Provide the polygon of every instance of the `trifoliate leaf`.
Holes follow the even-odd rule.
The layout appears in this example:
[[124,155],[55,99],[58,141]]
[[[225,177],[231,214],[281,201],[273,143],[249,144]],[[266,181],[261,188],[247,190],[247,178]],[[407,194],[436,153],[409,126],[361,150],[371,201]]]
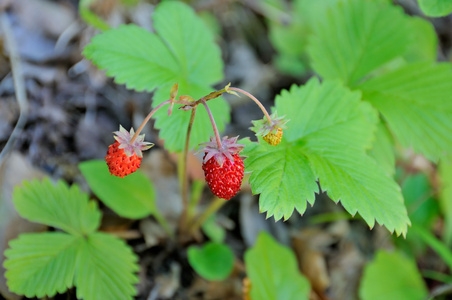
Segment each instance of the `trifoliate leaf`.
[[121,240],[113,236],[99,232],[91,235],[84,239],[80,245],[76,263],[77,267],[75,273],[74,281],[77,288],[77,298],[86,300],[113,299],[123,300],[132,299],[136,292],[134,285],[139,281],[136,273],[139,268],[137,264],[137,258],[129,247]]
[[201,247],[191,246],[188,249],[188,261],[193,268],[199,275],[208,280],[224,280],[229,276],[233,268],[235,259],[232,250],[227,245],[213,242],[209,242]]
[[325,79],[340,79],[349,85],[355,84],[361,79],[372,71],[395,58],[404,54],[411,41],[411,33],[408,18],[400,7],[396,7],[386,1],[373,1],[349,0],[340,2],[329,10],[326,17],[318,20],[313,28],[314,32],[308,48],[314,70]]
[[383,251],[379,251],[376,256],[375,260],[366,266],[359,291],[360,299],[365,300],[419,300],[426,299],[428,292],[424,282],[413,260],[407,258],[398,252],[390,253]]
[[267,233],[261,232],[258,237],[255,245],[245,253],[245,261],[247,274],[251,282],[251,292],[250,290],[251,299],[268,300],[300,300],[309,299],[310,287],[309,282],[299,271],[297,267],[298,263],[293,252],[288,248],[279,244],[271,237]]
[[309,161],[305,155],[301,153],[299,147],[293,147],[285,141],[283,135],[283,140],[278,146],[273,146],[266,143],[252,143],[245,140],[239,141],[247,145],[241,154],[247,157],[244,161],[247,172],[252,172],[249,180],[254,194],[260,193],[259,204],[260,212],[267,212],[267,218],[274,216],[275,220],[280,220],[283,216],[285,221],[290,217],[295,209],[301,214],[305,212],[308,202],[312,205],[314,204],[315,194],[319,192],[315,177],[309,165]]
[[450,247],[452,244],[452,155],[451,157],[446,158],[440,162],[439,171],[440,178],[441,182],[440,199],[440,204],[441,210],[444,216],[445,225],[444,236],[445,243]]
[[112,209],[119,215],[127,218],[138,219],[157,214],[158,212],[155,202],[155,193],[154,188],[151,182],[145,175],[138,171],[123,178],[116,177],[110,174],[105,161],[94,160],[85,162],[79,164],[79,168],[93,191],[106,205]]
[[276,147],[268,146],[264,144],[248,143],[244,151],[246,171],[251,171],[250,180],[253,193],[260,193],[260,209],[267,212],[267,216],[274,215],[276,220],[282,217],[289,218],[294,207],[302,214],[306,207],[305,199],[312,203],[317,189],[316,179],[320,181],[321,188],[336,202],[340,201],[346,210],[354,216],[358,211],[370,227],[374,226],[375,221],[386,226],[389,231],[405,235],[409,222],[399,186],[365,153],[372,143],[377,121],[377,114],[370,106],[360,100],[359,93],[349,91],[338,82],[325,81],[321,85],[317,79],[312,79],[303,87],[292,86],[290,92],[284,91],[276,98],[276,110],[291,121],[284,133],[282,143]]
[[41,182],[37,180],[23,182],[23,187],[16,188],[13,195],[13,201],[16,208],[21,216],[31,221],[44,224],[58,228],[75,235],[85,235],[93,232],[99,227],[101,215],[94,201],[89,201],[88,197],[85,193],[81,192],[77,185],[73,185],[69,188],[63,181],[59,181],[56,185],[52,184],[49,179],[45,179]]
[[[165,1],[158,5],[153,15],[155,33],[151,33],[134,25],[125,25],[107,31],[94,37],[91,42],[84,50],[83,54],[100,68],[107,70],[107,75],[114,77],[117,83],[124,84],[129,88],[141,91],[151,91],[159,89],[154,98],[153,107],[168,99],[171,88],[175,83],[179,83],[179,95],[189,95],[197,99],[207,94],[212,90],[211,85],[221,80],[223,76],[222,71],[223,66],[219,47],[215,44],[213,36],[202,20],[198,18],[190,7],[177,1]],[[171,151],[181,151],[185,144],[185,139],[190,113],[185,112],[174,109],[171,116],[167,115],[165,107],[156,114],[157,120],[156,126],[160,130],[160,137],[166,141],[165,148]],[[212,130],[206,113],[200,108],[195,123],[197,123],[191,137],[191,148],[195,145],[208,140]],[[224,129],[224,123],[229,121],[229,105],[221,98],[209,102],[218,126]]]
[[449,64],[414,63],[404,66],[396,70],[369,80],[358,86],[363,92],[363,98],[368,101],[379,110],[388,124],[390,130],[404,147],[412,147],[415,151],[423,154],[431,160],[436,161],[442,156],[452,151],[452,84],[452,70]]
[[395,173],[395,155],[393,141],[392,137],[390,133],[384,123],[380,122],[377,126],[377,129],[372,149],[369,151],[369,155],[375,160],[388,175],[393,176]]
[[10,248],[5,251],[6,260],[4,264],[6,271],[7,284],[10,291],[20,295],[24,295],[29,298],[37,297],[42,298],[45,296],[53,297],[56,293],[63,293],[69,288],[73,286],[74,271],[76,266],[77,248],[82,238],[64,233],[35,233],[31,234],[23,234],[9,243]]
[[452,11],[452,1],[450,0],[418,0],[421,9],[427,16],[434,17],[438,17],[445,16],[451,13]]

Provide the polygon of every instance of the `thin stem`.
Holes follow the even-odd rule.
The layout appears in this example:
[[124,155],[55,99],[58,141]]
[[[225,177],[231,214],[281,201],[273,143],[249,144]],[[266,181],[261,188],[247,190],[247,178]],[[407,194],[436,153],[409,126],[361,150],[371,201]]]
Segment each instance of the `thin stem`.
[[174,234],[165,218],[159,213],[155,213],[154,216],[157,221],[162,227],[170,238],[174,238]]
[[239,88],[231,87],[229,87],[228,90],[236,91],[245,95],[255,102],[260,108],[266,117],[268,121],[269,124],[272,124],[272,121],[270,116],[265,108],[260,101],[251,94]]
[[144,120],[133,136],[130,142],[130,144],[132,144],[138,136],[139,134],[150,119],[157,110],[163,106],[167,104],[171,103],[172,100],[168,100],[166,101],[165,101],[160,104],[151,111]]
[[180,173],[182,177],[181,191],[182,195],[182,204],[183,206],[182,213],[179,224],[182,231],[186,227],[187,217],[188,211],[187,213],[188,205],[188,171],[187,166],[189,147],[189,143],[192,129],[196,111],[197,105],[191,111],[190,121],[188,126],[183,156],[182,162],[180,163],[181,169]]
[[227,200],[217,197],[215,197],[214,201],[212,201],[209,205],[206,210],[203,211],[203,212],[190,227],[190,232],[193,233],[197,231],[208,218],[219,210]]
[[207,111],[212,125],[216,140],[218,148],[219,149],[223,148],[222,147],[222,145],[219,133],[214,119],[210,109],[209,108],[205,100],[203,99],[201,99],[202,104],[204,105]]

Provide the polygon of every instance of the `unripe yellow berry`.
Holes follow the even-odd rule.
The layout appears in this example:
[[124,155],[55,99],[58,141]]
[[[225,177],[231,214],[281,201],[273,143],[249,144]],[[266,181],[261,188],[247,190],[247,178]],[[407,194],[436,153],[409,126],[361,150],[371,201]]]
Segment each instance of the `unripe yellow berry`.
[[264,140],[269,144],[274,146],[278,145],[281,141],[283,133],[283,130],[280,128],[278,128],[276,133],[271,132],[264,136],[263,137]]

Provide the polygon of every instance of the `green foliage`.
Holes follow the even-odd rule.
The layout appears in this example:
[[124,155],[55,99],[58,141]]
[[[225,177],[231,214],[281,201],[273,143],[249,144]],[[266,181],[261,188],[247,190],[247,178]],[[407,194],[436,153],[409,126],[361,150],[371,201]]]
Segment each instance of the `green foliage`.
[[436,17],[446,16],[452,12],[452,1],[450,0],[418,0],[421,9],[427,16]]
[[270,236],[267,233],[261,232],[258,237],[255,246],[245,252],[245,261],[247,274],[251,282],[251,292],[250,290],[251,299],[268,300],[300,300],[309,299],[310,288],[309,281],[299,272],[296,259],[294,253],[288,248],[279,244]]
[[23,234],[9,244],[10,248],[5,251],[5,262],[7,285],[12,292],[32,298],[36,297],[53,296],[57,293],[62,293],[73,286],[77,288],[77,298],[88,300],[95,300],[107,296],[108,299],[131,299],[135,292],[133,285],[139,281],[135,273],[139,269],[136,263],[137,258],[126,244],[117,238],[103,233],[96,232],[100,222],[100,212],[94,202],[88,200],[87,195],[82,193],[76,185],[69,187],[60,180],[55,186],[46,179],[41,182],[36,180],[23,183],[23,187],[15,190],[13,200],[20,215],[32,221],[39,222],[62,229],[68,233],[56,232]]
[[47,179],[42,182],[37,181],[23,182],[24,188],[19,189],[15,189],[13,197],[15,206],[17,210],[22,217],[34,222],[40,223],[59,228],[73,235],[86,235],[94,232],[99,227],[101,215],[95,202],[89,201],[88,197],[85,193],[81,192],[78,186],[74,185],[69,188],[63,181],[59,181],[55,186]]
[[74,273],[76,268],[77,249],[81,241],[80,237],[64,233],[57,233],[42,233],[24,234],[20,235],[18,239],[12,240],[9,245],[10,249],[5,252],[7,259],[4,265],[7,271],[6,276],[9,289],[15,293],[24,295],[30,298],[35,297],[54,296],[57,292],[62,293],[73,286]]
[[429,61],[433,62],[437,60],[437,56],[438,38],[434,26],[428,21],[418,17],[411,17],[409,19],[414,36],[414,40],[413,44],[417,46],[413,47],[410,47],[407,52],[404,56],[407,62]]
[[415,262],[396,252],[390,253],[383,251],[379,251],[374,261],[366,266],[361,283],[359,294],[361,300],[421,300],[426,298],[428,294],[427,289],[417,268]]
[[368,101],[379,110],[386,121],[390,130],[404,147],[412,147],[415,151],[423,154],[428,158],[436,161],[452,149],[452,106],[452,70],[450,64],[413,63],[369,80],[358,86],[363,92],[363,98]]
[[441,210],[444,216],[445,223],[444,238],[445,242],[448,246],[452,246],[452,156],[442,160],[440,164],[439,171],[441,182],[440,198],[440,202]]
[[426,228],[431,228],[431,227],[439,214],[439,209],[438,204],[432,196],[433,192],[428,177],[424,174],[415,174],[417,175],[412,175],[406,178],[402,186],[402,191],[409,214],[411,220],[413,224]]
[[412,226],[411,232],[414,234],[434,250],[443,260],[447,264],[450,269],[452,269],[452,252],[442,241],[438,239],[427,229],[416,224]]
[[391,135],[384,123],[380,122],[377,126],[377,130],[375,134],[375,140],[372,148],[369,152],[369,154],[382,168],[388,175],[393,176],[395,173],[395,154],[393,146],[393,140]]
[[208,280],[223,280],[227,278],[233,269],[235,259],[232,250],[227,245],[214,242],[209,242],[201,247],[191,246],[188,249],[188,261],[193,268],[199,275]]
[[[196,98],[206,95],[212,90],[210,86],[222,79],[222,63],[220,50],[214,42],[213,36],[202,20],[196,16],[192,9],[186,5],[175,1],[166,1],[158,5],[153,16],[154,34],[134,25],[124,25],[95,36],[89,45],[85,47],[83,54],[100,68],[107,70],[106,74],[115,78],[116,83],[125,84],[127,88],[150,92],[158,88],[154,96],[153,106],[156,106],[169,98],[169,92],[173,84],[179,83],[179,95],[189,95]],[[165,140],[165,147],[171,151],[181,151],[185,144],[187,128],[190,114],[176,109],[170,117],[163,108],[156,115],[157,120],[155,124],[156,128],[160,129],[160,137]],[[199,143],[207,141],[212,132],[207,114],[203,108],[196,115],[195,123],[190,142],[192,148]],[[218,99],[209,105],[221,131],[224,127],[225,123],[229,121],[229,106],[224,100]]]
[[80,15],[85,22],[98,29],[104,31],[104,30],[108,30],[110,28],[108,24],[104,21],[90,9],[91,4],[92,4],[96,1],[94,0],[81,0],[79,3],[79,9]]
[[139,269],[136,256],[128,246],[121,240],[111,235],[99,232],[97,232],[84,239],[79,248],[77,259],[77,268],[74,277],[74,282],[77,288],[77,297],[87,300],[106,299],[133,299],[132,295],[136,293],[134,286],[139,280],[135,274]]
[[127,176],[123,178],[112,176],[109,172],[105,161],[97,160],[84,162],[79,164],[79,168],[93,191],[104,203],[119,215],[127,218],[138,219],[151,215],[156,215],[158,212],[155,202],[155,191],[153,186],[149,179],[139,171]]
[[[433,191],[428,178],[425,174],[419,173],[421,174],[407,175],[402,175],[406,177],[402,184],[402,192],[412,225],[423,227],[429,230],[437,219],[439,215],[439,209],[437,201],[432,197]],[[415,257],[425,254],[427,244],[413,231],[411,230],[405,239],[397,239],[395,242],[400,250],[401,249]]]
[[216,215],[213,215],[205,221],[202,225],[202,227],[203,231],[210,240],[216,243],[223,243],[226,235],[226,232],[224,228],[216,223]]
[[405,234],[410,223],[399,187],[365,152],[372,145],[377,123],[377,113],[368,105],[360,100],[360,93],[350,91],[338,82],[325,80],[321,85],[317,79],[312,79],[303,87],[292,86],[291,91],[283,91],[276,99],[276,109],[279,115],[285,115],[290,121],[284,134],[282,143],[275,148],[264,143],[248,143],[242,154],[249,157],[244,161],[247,171],[251,171],[250,181],[253,193],[260,193],[260,210],[267,213],[267,217],[274,215],[276,221],[283,216],[287,220],[295,207],[301,215],[306,210],[306,200],[313,205],[314,193],[318,191],[316,179],[334,202],[340,201],[346,210],[353,215],[358,212],[372,229],[376,221],[399,234]]
[[312,61],[313,69],[325,79],[340,79],[348,85],[354,85],[371,72],[406,52],[407,46],[411,44],[411,30],[408,17],[404,15],[402,9],[394,6],[387,2],[376,1],[349,0],[338,3],[335,7],[328,11],[324,18],[317,20],[308,51]]

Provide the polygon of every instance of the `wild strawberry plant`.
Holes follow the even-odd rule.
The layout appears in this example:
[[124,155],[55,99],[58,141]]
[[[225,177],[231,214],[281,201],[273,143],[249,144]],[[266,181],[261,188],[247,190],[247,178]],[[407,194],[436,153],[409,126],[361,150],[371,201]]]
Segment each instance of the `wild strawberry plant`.
[[[410,221],[400,188],[393,178],[395,171],[394,146],[409,148],[435,162],[442,161],[452,150],[452,72],[449,64],[436,64],[436,37],[431,25],[420,19],[407,16],[401,9],[384,0],[373,1],[345,0],[318,1],[296,0],[290,16],[294,21],[286,29],[272,19],[271,32],[283,66],[291,65],[291,73],[300,74],[310,68],[319,75],[301,86],[294,85],[277,96],[271,114],[248,92],[229,86],[214,92],[213,85],[223,81],[221,53],[211,32],[187,5],[174,1],[165,1],[158,5],[152,17],[154,29],[152,33],[132,24],[108,30],[94,37],[83,54],[117,83],[138,91],[153,92],[151,111],[137,131],[121,129],[116,133],[116,142],[109,148],[106,159],[110,173],[119,177],[108,176],[106,163],[92,162],[84,163],[80,167],[95,193],[120,215],[132,218],[154,215],[171,234],[164,220],[160,217],[153,201],[141,196],[140,186],[146,185],[137,171],[143,151],[150,146],[139,133],[150,119],[155,116],[155,125],[167,151],[180,153],[183,162],[189,150],[197,149],[204,154],[203,165],[207,183],[214,195],[229,200],[239,191],[244,172],[251,172],[249,180],[254,194],[259,194],[260,211],[277,220],[290,218],[294,211],[303,214],[320,191],[325,191],[334,202],[339,203],[353,216],[357,214],[372,228],[376,222],[399,235],[406,235]],[[225,93],[244,95],[259,105],[264,115],[262,120],[249,120],[258,138],[258,142],[232,137],[221,137],[220,133],[229,121],[230,106],[221,96]],[[84,298],[82,281],[76,270],[68,272],[63,283],[50,283],[47,288],[29,287],[26,279],[9,275],[8,282],[17,292],[28,295],[51,295],[75,284]],[[197,220],[189,211],[191,204],[184,200],[184,216],[179,229],[197,228],[225,201],[217,198],[208,213]],[[258,286],[251,294],[259,298],[260,289],[271,283],[277,289],[285,289],[285,282],[268,282],[254,276],[259,268],[249,253],[245,258],[252,285]],[[8,253],[8,274],[19,274],[21,257],[27,257],[21,246],[28,241],[20,238]],[[264,237],[259,239],[255,250],[248,252],[269,259],[262,244],[271,246],[272,242]],[[210,274],[209,263],[195,258],[193,263],[200,273]],[[76,250],[85,253],[86,239],[65,237],[69,241],[76,241]],[[276,17],[283,11],[281,1],[267,0],[276,9]],[[129,192],[137,206],[133,208],[122,201]],[[127,282],[134,283],[133,267],[129,264]],[[193,257],[200,257],[206,249],[191,250]],[[187,181],[185,177],[181,194],[186,197]],[[302,288],[304,278],[293,273]],[[268,265],[266,270],[281,270],[276,266]],[[268,299],[292,299],[274,295]],[[60,223],[47,223],[65,230]],[[186,165],[181,163],[182,173],[186,173]],[[124,290],[125,299],[133,293]],[[94,235],[97,224],[87,235]],[[447,222],[450,234],[451,216]]]

